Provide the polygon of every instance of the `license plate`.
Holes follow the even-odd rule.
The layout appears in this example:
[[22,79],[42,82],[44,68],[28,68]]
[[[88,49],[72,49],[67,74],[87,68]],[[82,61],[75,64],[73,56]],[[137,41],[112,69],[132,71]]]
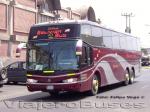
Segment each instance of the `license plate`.
[[47,86],[47,90],[53,90],[54,88],[54,86]]

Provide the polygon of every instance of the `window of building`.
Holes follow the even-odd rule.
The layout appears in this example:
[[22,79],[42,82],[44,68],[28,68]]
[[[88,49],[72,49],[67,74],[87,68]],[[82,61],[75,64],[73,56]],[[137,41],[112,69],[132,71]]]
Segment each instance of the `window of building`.
[[53,18],[52,17],[41,14],[39,14],[38,17],[38,23],[44,22],[48,22],[53,20]]
[[45,11],[49,12],[49,8],[47,2],[40,4],[37,5],[38,10],[41,11]]

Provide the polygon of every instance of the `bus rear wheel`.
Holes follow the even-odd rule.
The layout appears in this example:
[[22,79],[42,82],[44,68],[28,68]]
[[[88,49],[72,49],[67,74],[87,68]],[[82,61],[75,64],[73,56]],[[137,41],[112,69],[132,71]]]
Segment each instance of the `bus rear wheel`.
[[134,80],[134,75],[135,77],[134,73],[135,74],[133,70],[132,69],[130,75],[129,80],[129,84],[133,84]]
[[99,90],[99,79],[97,75],[94,75],[92,80],[91,89],[89,92],[89,94],[93,96],[97,94]]
[[125,75],[124,85],[127,86],[129,84],[130,78],[129,79],[130,76],[128,70],[127,73]]

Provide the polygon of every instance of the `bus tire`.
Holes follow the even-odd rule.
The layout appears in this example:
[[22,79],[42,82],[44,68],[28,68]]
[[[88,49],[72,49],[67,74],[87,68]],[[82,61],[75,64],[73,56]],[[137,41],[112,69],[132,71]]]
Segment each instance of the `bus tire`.
[[134,73],[135,74],[133,70],[132,69],[130,75],[129,80],[129,84],[133,84],[134,80],[134,75],[135,77]]
[[129,72],[127,69],[127,73],[125,75],[124,85],[127,86],[129,83],[130,78],[128,77],[130,77]]
[[99,77],[95,74],[92,79],[91,86],[91,90],[89,91],[89,95],[93,96],[97,94],[99,90]]

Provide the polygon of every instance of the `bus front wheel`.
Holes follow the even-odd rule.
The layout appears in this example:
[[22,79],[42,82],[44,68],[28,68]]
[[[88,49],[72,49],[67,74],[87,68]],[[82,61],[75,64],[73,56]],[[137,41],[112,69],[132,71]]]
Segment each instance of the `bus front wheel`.
[[94,75],[92,80],[91,89],[89,92],[91,96],[92,95],[93,96],[97,94],[99,90],[99,79],[97,75]]

